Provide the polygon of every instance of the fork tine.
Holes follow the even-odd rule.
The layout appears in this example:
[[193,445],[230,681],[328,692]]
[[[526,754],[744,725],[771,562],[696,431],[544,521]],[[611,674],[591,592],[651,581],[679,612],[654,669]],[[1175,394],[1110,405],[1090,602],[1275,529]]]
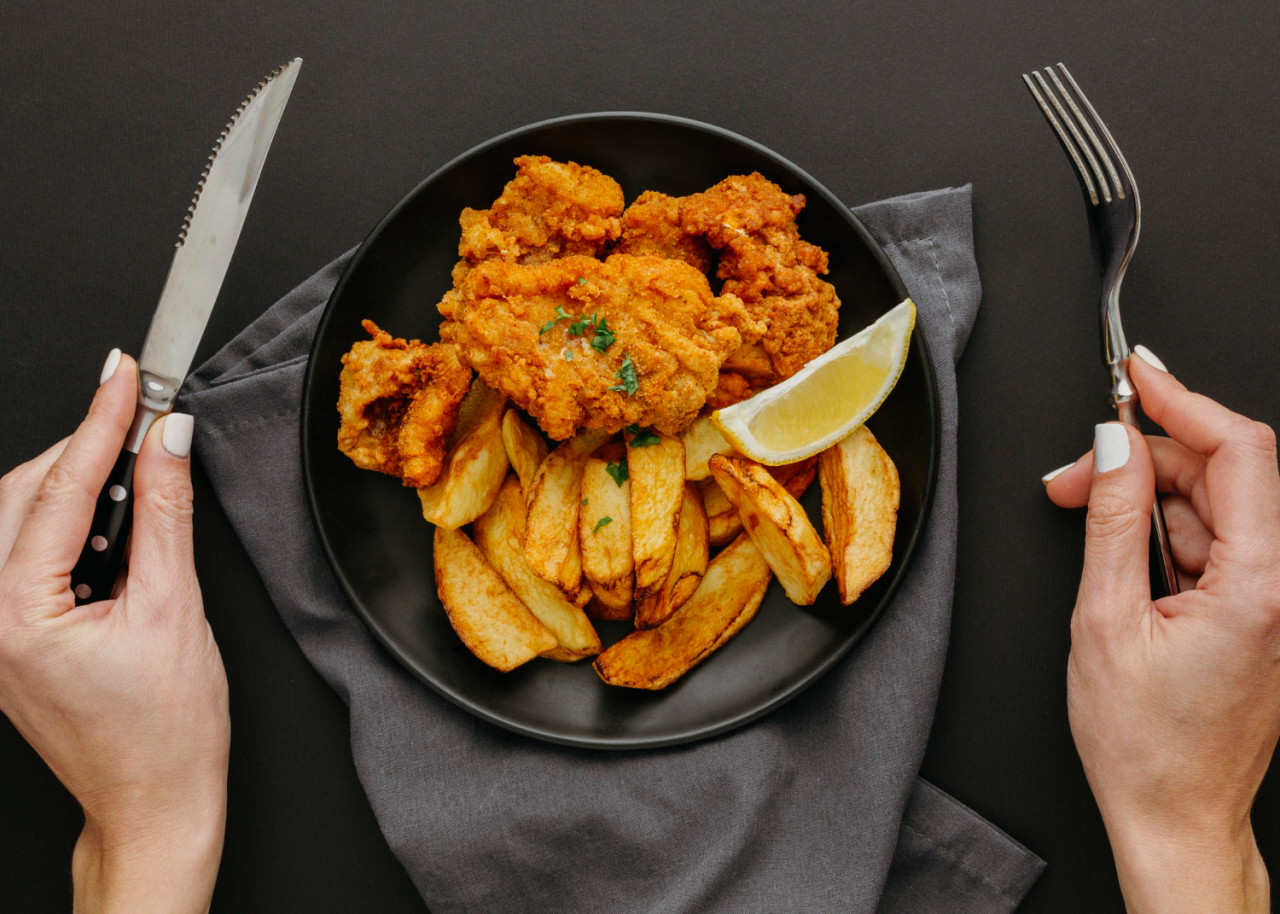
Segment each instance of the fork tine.
[[[1052,67],[1047,67],[1046,70],[1057,86],[1063,99],[1072,110],[1080,126],[1088,136],[1094,150],[1106,169],[1115,190],[1121,199],[1125,198],[1124,186],[1108,153],[1108,146],[1099,140],[1089,121],[1080,110],[1071,94],[1067,90],[1057,73]],[[1074,85],[1076,92],[1081,95],[1082,100],[1089,108],[1096,119],[1096,113],[1089,104],[1077,85]]]
[[[1105,138],[1107,144],[1099,148],[1108,149],[1119,165],[1129,186],[1136,197],[1136,183],[1131,170],[1118,145],[1115,141],[1105,123],[1100,117],[1083,91],[1063,63],[1059,62],[1058,67],[1074,91],[1079,100]],[[1119,177],[1113,171],[1112,176],[1120,190],[1120,198],[1125,197],[1125,184],[1120,182]]]
[[[1043,92],[1049,99],[1068,128],[1089,164],[1100,188],[1103,199],[1110,204],[1112,198],[1110,185],[1095,155],[1093,147],[1087,142],[1078,125],[1039,70],[1033,72]],[[1052,68],[1045,68],[1052,74]]]
[[[1026,73],[1021,76],[1039,105],[1046,119],[1056,132],[1062,145],[1073,161],[1094,205],[1099,202],[1097,190],[1089,171],[1075,144],[1034,82]],[[1040,77],[1038,71],[1035,76]]]

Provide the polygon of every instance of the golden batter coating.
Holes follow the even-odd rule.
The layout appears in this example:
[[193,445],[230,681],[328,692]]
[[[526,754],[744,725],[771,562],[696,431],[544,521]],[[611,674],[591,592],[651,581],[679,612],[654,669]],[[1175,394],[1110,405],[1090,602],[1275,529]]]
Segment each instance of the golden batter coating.
[[613,250],[618,253],[645,254],[685,261],[705,274],[712,267],[713,253],[708,243],[701,237],[687,233],[681,227],[680,211],[682,198],[672,197],[656,191],[645,191],[622,214],[622,236]]
[[524,265],[495,260],[478,264],[460,284],[451,320],[442,324],[441,337],[458,345],[463,357],[489,386],[500,390],[531,415],[551,438],[563,441],[581,427],[615,432],[633,424],[674,435],[693,420],[716,384],[724,358],[741,345],[744,330],[757,336],[761,330],[734,295],[713,296],[705,275],[682,261],[617,253],[604,261],[582,256],[568,256],[545,263]]
[[456,347],[443,343],[425,345],[416,340],[395,339],[368,319],[362,324],[373,339],[357,342],[342,358],[343,367],[340,378],[338,447],[360,467],[402,477],[406,486],[425,487],[434,482],[441,472],[446,440],[456,426],[459,407],[470,383],[471,371],[460,361]]
[[474,264],[491,259],[525,263],[540,262],[574,254],[593,256],[602,253],[606,245],[620,237],[624,198],[620,185],[612,178],[595,169],[572,162],[556,162],[545,156],[521,156],[514,160],[519,170],[488,210],[464,209],[460,215],[461,237],[458,251],[463,260],[455,270],[455,284]]
[[806,203],[803,195],[789,195],[758,173],[729,177],[706,191],[680,199],[680,214],[682,231],[705,238],[721,254],[717,274],[724,282],[722,292],[737,295],[766,329],[758,342],[771,361],[773,381],[789,378],[806,363],[834,346],[840,303],[833,286],[818,277],[827,272],[827,252],[800,238],[795,219]]

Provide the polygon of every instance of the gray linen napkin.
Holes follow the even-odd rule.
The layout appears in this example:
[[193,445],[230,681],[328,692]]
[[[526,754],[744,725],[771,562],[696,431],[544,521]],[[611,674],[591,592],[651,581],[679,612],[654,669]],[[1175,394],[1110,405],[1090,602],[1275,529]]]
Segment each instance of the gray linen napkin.
[[323,306],[350,256],[343,256],[288,294],[193,375],[181,407],[195,415],[197,453],[282,616],[308,658],[348,705],[356,769],[387,840],[435,914],[459,912],[845,912],[989,914],[1014,910],[1045,865],[1030,851],[917,776],[934,712],[948,639],[956,545],[956,393],[954,369],[978,310],[980,290],[973,250],[969,186],[894,198],[855,210],[894,261],[914,299],[937,369],[944,431],[937,493],[924,541],[893,604],[865,640],[820,682],[779,711],[732,733],[700,743],[661,750],[604,753],[545,744],[481,722],[420,685],[378,646],[344,598],[315,538],[301,480],[298,420],[307,353]]

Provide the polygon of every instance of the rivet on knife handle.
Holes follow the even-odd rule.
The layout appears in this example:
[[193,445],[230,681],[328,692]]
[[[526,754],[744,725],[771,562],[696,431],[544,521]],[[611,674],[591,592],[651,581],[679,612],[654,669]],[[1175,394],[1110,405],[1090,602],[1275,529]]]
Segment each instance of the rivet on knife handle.
[[120,453],[97,500],[88,539],[72,572],[71,582],[77,605],[109,597],[123,562],[131,525],[133,502],[133,476],[137,455],[126,450]]

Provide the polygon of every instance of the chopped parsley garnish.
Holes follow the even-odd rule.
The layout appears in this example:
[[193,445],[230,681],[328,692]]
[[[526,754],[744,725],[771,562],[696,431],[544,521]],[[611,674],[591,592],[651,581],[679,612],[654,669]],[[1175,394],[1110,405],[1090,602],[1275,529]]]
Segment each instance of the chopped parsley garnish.
[[612,518],[608,516],[603,516],[598,520],[593,529],[593,534],[599,531],[604,526],[612,522]]
[[630,447],[644,447],[651,446],[658,443],[660,439],[658,435],[648,429],[642,429],[636,425],[631,425],[626,427],[626,431],[633,436],[630,442]]
[[595,325],[593,338],[590,346],[597,351],[603,353],[615,342],[616,338],[615,334],[607,327],[607,318],[600,318]]
[[622,383],[610,386],[608,390],[621,392],[628,396],[633,396],[640,389],[635,367],[629,354],[626,354],[620,368],[615,375]]
[[558,321],[562,319],[571,319],[572,315],[564,311],[563,306],[558,305],[555,311],[555,318],[544,324],[540,330],[540,335],[545,333],[554,328]]
[[573,360],[573,352],[570,350],[565,350],[563,354],[565,361],[570,362]]
[[624,461],[615,463],[610,461],[606,465],[606,470],[613,479],[618,487],[629,479],[629,469],[628,464]]
[[581,502],[582,507],[583,506],[587,506],[589,502],[589,498],[583,498]]
[[578,284],[580,285],[584,285],[588,282],[587,281],[585,277],[578,277]]
[[578,319],[569,325],[568,332],[571,336],[582,336],[586,330],[594,328],[596,320],[597,314],[593,314],[589,319],[584,313]]

